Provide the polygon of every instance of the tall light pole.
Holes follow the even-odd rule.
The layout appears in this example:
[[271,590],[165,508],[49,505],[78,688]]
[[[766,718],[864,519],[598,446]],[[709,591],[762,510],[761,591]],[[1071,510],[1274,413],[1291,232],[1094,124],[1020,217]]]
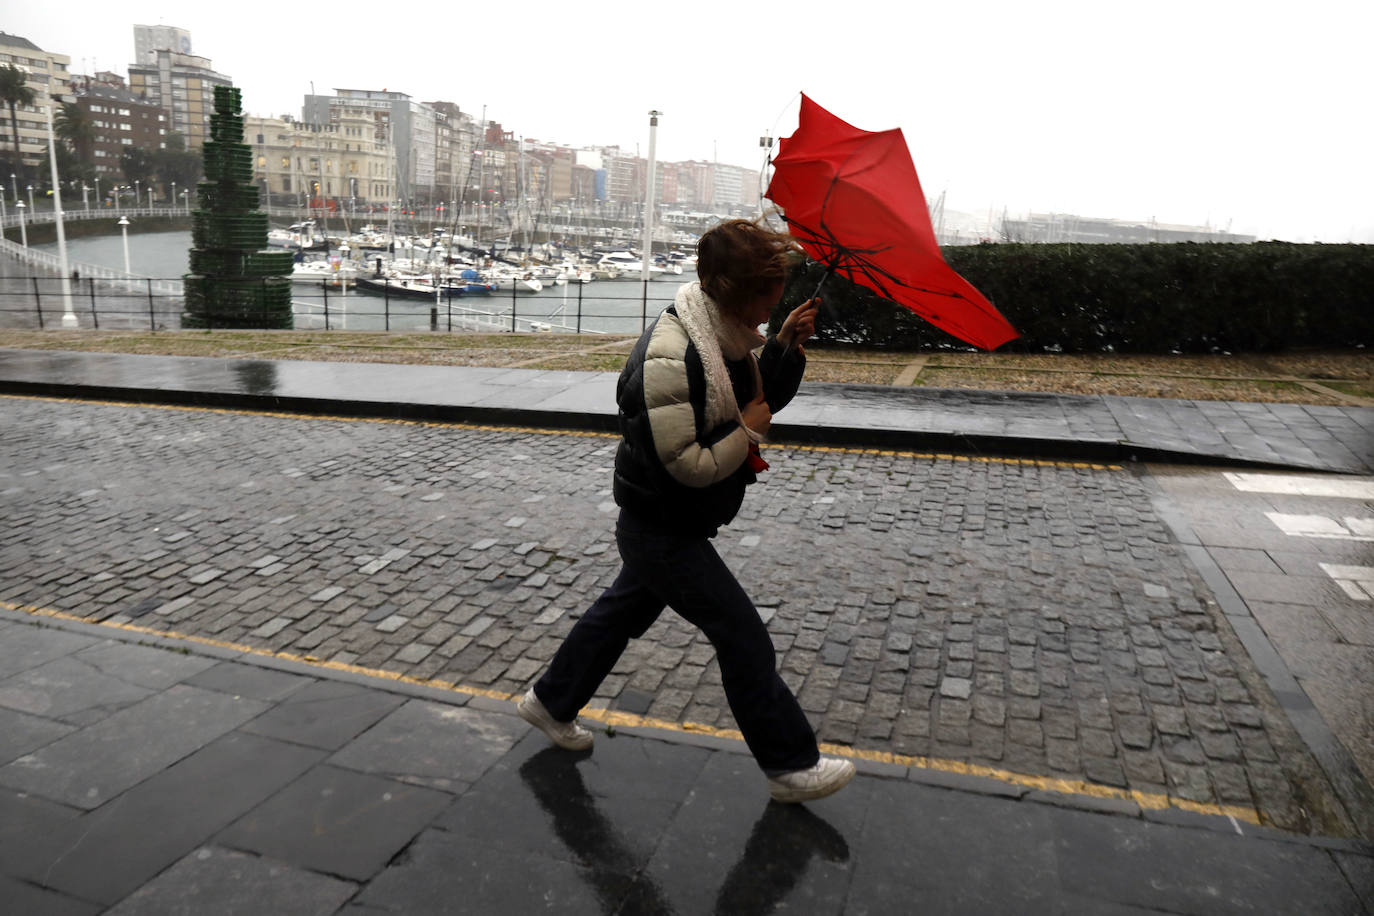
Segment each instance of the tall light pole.
[[122,189],[122,186],[116,183],[113,194],[116,213],[120,214],[120,201]]
[[176,189],[176,181],[171,181],[171,192],[169,205],[174,214],[175,211]]
[[94,178],[95,184],[95,189],[98,209],[102,208],[103,204],[103,199],[100,193],[100,181],[99,177]]
[[183,210],[189,215],[189,189],[183,189],[181,193],[183,200]]
[[654,110],[649,112],[650,118],[650,129],[646,181],[646,191],[644,221],[644,250],[642,258],[642,268],[645,302],[647,302],[648,284],[651,278],[653,227],[655,188],[654,172],[655,168],[656,130],[661,112]]
[[83,195],[83,210],[87,212],[89,211],[88,193],[91,189],[83,182],[81,190]]
[[17,178],[16,174],[12,172],[10,176],[12,184],[13,198],[16,203],[19,201],[19,197],[17,185]]
[[124,265],[125,274],[131,274],[129,247],[127,233],[127,229],[131,222],[126,217],[122,215],[118,223],[121,229],[123,245]]
[[135,209],[138,209],[141,205],[141,180],[135,180]]
[[22,200],[16,201],[16,207],[19,213],[19,222],[21,230],[21,243],[23,247],[27,248],[27,238],[25,218],[25,212],[26,206]]
[[27,191],[30,211],[35,212],[33,197],[33,187],[30,183],[27,187]]
[[148,201],[148,207],[151,212],[154,204],[154,187],[150,182]]
[[47,118],[48,147],[52,187],[54,215],[58,242],[62,289],[64,302],[63,327],[70,328],[78,328],[78,322],[72,307],[71,284],[66,244],[61,196],[61,188],[55,150],[56,142],[53,121],[53,108],[57,100],[50,95],[48,104],[45,108]]

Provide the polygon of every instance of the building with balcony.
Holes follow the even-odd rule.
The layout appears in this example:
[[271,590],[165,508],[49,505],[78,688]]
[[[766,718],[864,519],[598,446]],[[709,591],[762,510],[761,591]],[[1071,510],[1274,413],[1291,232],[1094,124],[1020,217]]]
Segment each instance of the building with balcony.
[[329,206],[322,201],[333,201],[334,208],[355,211],[362,207],[381,207],[395,199],[391,152],[385,141],[376,137],[376,122],[369,111],[342,111],[333,123],[315,124],[283,118],[245,116],[244,139],[254,150],[255,180],[263,190],[262,203],[283,206]]
[[[53,97],[59,100],[70,92],[70,56],[45,51],[23,37],[0,32],[0,65],[12,65],[27,73],[27,85],[35,93],[34,105],[15,106],[19,149],[14,151],[14,132],[6,122],[0,144],[12,163],[21,162],[31,179],[37,177],[39,168],[47,154],[48,133],[46,109]],[[9,110],[4,110],[4,121],[9,122]]]
[[[337,123],[343,112],[362,112],[373,121],[378,131],[389,137],[395,156],[395,193],[398,199],[413,205],[431,204],[447,197],[456,180],[451,150],[454,140],[455,127],[436,107],[413,100],[408,94],[382,90],[335,89],[335,96],[305,95],[301,121],[318,125]],[[456,131],[462,136],[461,120]]]
[[191,54],[190,32],[173,27],[136,25],[134,29],[136,61],[129,65],[129,89],[162,109],[167,117],[167,129],[185,135],[187,149],[198,149],[209,136],[209,120],[214,108],[214,87],[233,85],[230,77],[213,70],[211,60]]

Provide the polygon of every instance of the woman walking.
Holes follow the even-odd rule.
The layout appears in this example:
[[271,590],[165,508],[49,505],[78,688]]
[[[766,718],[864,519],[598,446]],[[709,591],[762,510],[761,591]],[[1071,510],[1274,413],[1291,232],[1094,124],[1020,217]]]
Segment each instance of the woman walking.
[[698,243],[698,282],[682,285],[674,300],[635,345],[616,387],[622,437],[615,460],[614,499],[621,508],[615,533],[623,566],[616,580],[576,623],[546,671],[519,703],[519,713],[561,747],[575,751],[591,748],[593,735],[574,720],[616,663],[631,638],[638,638],[668,606],[706,634],[716,651],[727,701],[747,744],[767,778],[770,795],[780,802],[798,802],[824,797],[845,786],[855,774],[852,762],[819,756],[815,736],[794,696],[778,675],[774,646],[752,602],[709,542],[719,528],[735,518],[747,487],[766,466],[756,446],[778,412],[796,395],[805,367],[803,344],[813,335],[817,300],[810,300],[790,313],[776,338],[765,340],[758,330],[782,295],[787,267],[797,247],[790,237],[746,220],[731,220],[710,229]]

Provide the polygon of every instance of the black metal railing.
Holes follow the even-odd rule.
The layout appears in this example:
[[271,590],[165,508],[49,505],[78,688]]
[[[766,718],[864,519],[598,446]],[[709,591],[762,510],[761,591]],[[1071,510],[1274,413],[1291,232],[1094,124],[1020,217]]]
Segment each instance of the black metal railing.
[[[455,286],[442,286],[435,290],[381,278],[372,290],[318,281],[293,283],[291,296],[292,328],[330,331],[539,332],[594,334],[637,334],[673,300],[676,282],[602,281],[549,285],[537,293],[523,292],[517,282],[503,281],[503,287],[481,296]],[[87,328],[92,329],[181,330],[185,298],[176,279],[82,277],[0,276],[0,328],[21,329]],[[198,330],[253,327],[252,316],[239,311],[232,315],[198,314]],[[280,316],[261,315],[261,327],[282,327]]]

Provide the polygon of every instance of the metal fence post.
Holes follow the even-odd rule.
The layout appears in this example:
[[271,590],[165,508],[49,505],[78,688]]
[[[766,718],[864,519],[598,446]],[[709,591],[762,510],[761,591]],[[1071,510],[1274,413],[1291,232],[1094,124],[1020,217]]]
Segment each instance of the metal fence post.
[[512,307],[511,330],[513,334],[516,330],[516,280],[512,277],[511,281],[512,295]]
[[384,329],[389,332],[389,278],[384,279]]
[[32,279],[34,290],[36,309],[40,330],[45,328],[41,304],[41,295],[40,291],[39,278],[35,276]]
[[577,316],[577,322],[576,326],[578,335],[581,333],[583,294],[583,284],[579,278],[578,283]]
[[[156,331],[154,304],[153,280],[148,277],[147,282],[148,303],[150,323],[150,331]],[[207,309],[207,324],[209,312]]]
[[92,314],[93,318],[93,328],[99,330],[99,322],[96,302],[94,278],[88,278],[88,288]]
[[323,298],[323,309],[325,329],[326,331],[330,331],[330,322],[328,304],[327,287],[327,283],[323,283],[321,288],[325,290]]
[[648,295],[649,279],[647,276],[643,279],[642,286],[642,304],[641,327],[641,333],[647,326],[647,303]]

